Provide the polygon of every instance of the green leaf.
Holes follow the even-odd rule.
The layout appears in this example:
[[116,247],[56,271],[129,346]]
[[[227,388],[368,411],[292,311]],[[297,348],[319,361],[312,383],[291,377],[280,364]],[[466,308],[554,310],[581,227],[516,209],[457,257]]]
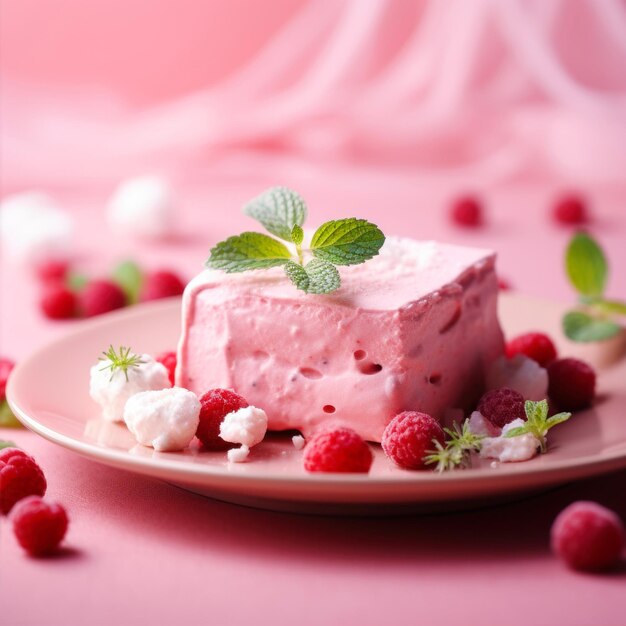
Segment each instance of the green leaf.
[[607,261],[602,250],[596,241],[588,234],[580,232],[574,235],[567,248],[565,261],[567,274],[571,283],[582,296],[600,297],[604,292],[608,271]]
[[17,446],[14,442],[5,440],[0,440],[0,450],[11,447],[17,447]]
[[217,244],[211,251],[210,256],[205,265],[210,268],[223,270],[229,273],[268,268],[283,265],[290,259],[291,254],[287,247],[280,242],[264,234],[252,232],[246,232],[240,235],[231,237],[224,241]]
[[0,427],[11,428],[18,428],[22,426],[22,425],[17,419],[11,410],[8,401],[4,400],[0,402]]
[[297,245],[301,245],[304,237],[304,231],[300,225],[297,224],[293,226],[291,233],[291,241]]
[[385,236],[377,226],[365,220],[354,218],[329,221],[320,226],[313,236],[311,243],[311,250],[314,256],[337,265],[349,265],[358,264],[368,260],[377,255],[385,240]]
[[590,342],[606,340],[616,335],[622,330],[621,326],[609,320],[600,319],[591,316],[586,313],[577,311],[572,311],[565,314],[562,320],[563,333],[570,339],[577,342]]
[[257,220],[271,233],[287,241],[292,241],[292,230],[295,225],[302,226],[307,218],[307,208],[303,199],[297,192],[285,187],[272,187],[245,205],[243,209],[244,213]]
[[72,272],[68,275],[66,281],[67,287],[71,290],[77,292],[82,290],[86,286],[89,281],[89,277],[83,274]]
[[143,281],[143,276],[140,268],[134,261],[128,260],[117,265],[113,271],[112,276],[113,281],[117,283],[122,288],[126,295],[129,302],[134,303],[138,301],[141,288]]
[[547,401],[545,399],[541,401],[537,401],[525,400],[525,412],[529,423],[541,423],[546,419],[549,409]]
[[626,303],[624,302],[613,300],[600,300],[595,303],[595,307],[599,310],[605,313],[610,314],[626,315]]
[[546,422],[547,430],[554,426],[558,424],[562,423],[566,421],[571,417],[571,413],[567,412],[563,412],[554,415],[548,418]]
[[517,427],[509,430],[505,433],[505,437],[507,438],[519,436],[525,434],[529,432],[527,427],[525,426],[520,426],[522,427]]
[[285,266],[285,272],[292,282],[297,288],[310,294],[325,294],[333,292],[341,286],[341,280],[337,268],[330,263],[317,259],[313,259],[304,267],[290,260]]

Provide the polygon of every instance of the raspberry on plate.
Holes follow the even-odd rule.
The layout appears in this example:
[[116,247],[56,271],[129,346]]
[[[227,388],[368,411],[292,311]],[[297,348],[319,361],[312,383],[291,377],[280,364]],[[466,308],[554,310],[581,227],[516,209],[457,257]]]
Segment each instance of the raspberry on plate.
[[0,449],[0,513],[6,515],[19,500],[31,495],[43,496],[47,487],[46,479],[41,469],[37,464],[34,459],[18,448],[8,448]]
[[373,460],[373,455],[368,445],[356,432],[349,428],[339,427],[339,428],[323,430],[312,437],[307,443],[304,450],[304,468],[309,472],[362,473],[369,473]]
[[548,366],[549,383],[548,394],[552,401],[561,409],[567,411],[573,411],[589,407],[594,399],[596,379],[595,371],[586,362],[573,358],[563,358],[555,361]]
[[573,195],[564,196],[557,200],[553,207],[552,212],[553,219],[559,224],[568,226],[573,225],[581,225],[589,222],[589,213],[585,201],[579,196]]
[[156,357],[156,361],[164,365],[168,371],[168,375],[171,385],[174,386],[175,384],[175,372],[177,361],[177,357],[176,352],[172,351],[168,351],[170,352],[165,352]]
[[521,419],[526,420],[525,405],[524,397],[518,392],[510,388],[502,387],[504,388],[495,389],[488,391],[483,395],[478,405],[478,412],[486,419],[494,425],[501,428],[516,419]]
[[178,275],[170,271],[162,270],[150,274],[146,277],[140,296],[141,301],[148,301],[175,296],[181,295],[185,289],[185,284]]
[[594,502],[588,501],[578,501],[565,508],[556,518],[551,529],[551,546],[554,553],[566,562],[568,566],[574,569],[591,571],[606,569],[616,566],[620,562],[625,541],[623,524],[618,516],[612,511]]
[[510,340],[506,346],[506,354],[509,359],[518,354],[522,354],[534,360],[544,368],[557,357],[557,352],[553,342],[546,334],[538,332],[530,332],[518,336]]
[[87,318],[125,307],[127,303],[127,299],[125,293],[121,287],[112,281],[100,279],[90,281],[85,287],[80,295],[80,307],[83,313]]
[[8,359],[4,358],[0,358],[0,403],[6,399],[6,387],[8,380],[9,375],[14,367],[14,362]]
[[53,553],[58,547],[66,533],[68,525],[68,519],[65,509],[59,504],[46,502],[37,496],[30,496],[19,502],[15,507],[11,515],[14,533],[20,545],[32,556],[41,556]]
[[453,222],[458,225],[464,227],[474,228],[482,226],[484,220],[483,215],[482,206],[476,198],[469,196],[464,196],[456,200],[452,205],[450,215]]
[[69,319],[75,317],[77,310],[77,298],[73,291],[62,284],[58,283],[50,283],[45,288],[40,301],[40,308],[44,315],[50,319]]
[[226,415],[249,406],[247,401],[240,395],[230,390],[217,388],[208,391],[200,397],[201,407],[196,435],[206,449],[217,451],[230,449],[234,444],[227,442],[220,437],[220,426]]
[[49,259],[37,265],[35,269],[37,277],[42,283],[55,282],[61,282],[66,278],[69,267],[68,261],[63,260],[53,259]]
[[406,469],[421,469],[428,468],[423,461],[428,452],[435,448],[434,440],[439,441],[443,446],[445,437],[443,429],[435,419],[427,414],[414,411],[405,411],[395,416],[386,427],[383,434],[381,444],[386,455],[399,466]]

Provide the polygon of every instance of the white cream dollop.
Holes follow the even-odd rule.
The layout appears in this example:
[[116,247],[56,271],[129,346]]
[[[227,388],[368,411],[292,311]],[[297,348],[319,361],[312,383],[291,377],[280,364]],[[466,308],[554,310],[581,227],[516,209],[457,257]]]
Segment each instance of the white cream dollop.
[[220,434],[221,438],[230,443],[237,443],[250,448],[262,441],[267,431],[268,419],[264,410],[253,406],[249,406],[227,414],[220,425]]
[[124,408],[128,399],[135,394],[149,390],[159,390],[171,387],[168,372],[164,365],[154,360],[151,356],[145,354],[140,357],[142,362],[127,369],[128,380],[123,370],[115,369],[112,374],[110,359],[105,359],[98,362],[90,368],[90,387],[89,391],[91,398],[101,406],[103,417],[109,421],[123,421]]
[[507,387],[519,392],[527,400],[539,401],[546,398],[548,389],[548,374],[546,369],[541,367],[537,362],[519,353],[512,358],[500,357],[491,364],[487,373],[487,389],[495,389]]
[[124,421],[139,443],[152,447],[158,451],[172,451],[181,450],[188,446],[195,435],[199,422],[199,417],[201,406],[199,400],[193,392],[179,387],[173,387],[167,389],[144,391],[136,394],[129,398],[124,409]]
[[503,427],[501,436],[497,437],[487,437],[483,439],[480,452],[480,458],[487,458],[496,459],[502,462],[516,462],[528,460],[536,455],[540,446],[540,442],[535,436],[530,433],[526,433],[515,437],[505,437],[506,433],[510,430],[524,425],[526,423],[521,419],[516,419]]

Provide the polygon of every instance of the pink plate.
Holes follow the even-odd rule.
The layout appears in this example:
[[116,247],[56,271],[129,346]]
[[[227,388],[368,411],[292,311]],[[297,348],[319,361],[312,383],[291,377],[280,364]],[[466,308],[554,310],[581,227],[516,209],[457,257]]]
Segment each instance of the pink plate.
[[[551,433],[549,453],[524,463],[493,466],[485,460],[472,469],[439,474],[432,472],[413,472],[397,469],[385,458],[379,446],[374,446],[375,460],[370,475],[307,474],[302,468],[301,453],[294,448],[289,434],[274,434],[253,450],[247,463],[229,465],[223,453],[204,452],[196,447],[179,453],[160,453],[137,444],[124,426],[103,421],[88,393],[89,368],[108,345],[131,345],[134,350],[154,354],[175,348],[180,328],[180,299],[173,299],[134,307],[78,324],[73,332],[33,354],[15,368],[8,386],[9,403],[20,420],[30,429],[52,441],[96,461],[171,482],[198,493],[236,503],[279,510],[348,513],[386,514],[404,510],[432,510],[471,507],[487,501],[517,497],[522,493],[543,489],[568,481],[626,467],[626,362],[603,366],[599,372],[598,399],[594,409],[580,413]],[[501,299],[501,318],[507,335],[541,328],[555,337],[562,337],[558,329],[562,306],[506,293]],[[587,358],[596,363],[610,361],[621,348],[614,340],[611,345],[583,347]],[[563,355],[582,348],[560,341]]]

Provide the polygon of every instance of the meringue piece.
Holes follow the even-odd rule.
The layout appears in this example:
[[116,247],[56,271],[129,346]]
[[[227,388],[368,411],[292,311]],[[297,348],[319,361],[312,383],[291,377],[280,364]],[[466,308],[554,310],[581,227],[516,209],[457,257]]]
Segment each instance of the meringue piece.
[[268,419],[265,411],[253,406],[249,406],[227,414],[220,425],[220,434],[221,438],[228,442],[241,444],[250,448],[262,441],[267,430]]
[[108,222],[113,229],[130,235],[148,238],[164,238],[171,234],[174,223],[174,202],[173,191],[166,180],[157,176],[143,176],[124,181],[119,185],[109,202],[107,213]]
[[240,463],[245,461],[249,455],[250,451],[249,447],[245,445],[240,446],[242,447],[229,449],[227,452],[227,457],[229,462],[234,463]]
[[150,355],[144,354],[141,358],[141,363],[127,369],[128,380],[121,369],[110,370],[111,361],[107,359],[100,360],[90,368],[90,387],[89,391],[91,398],[101,406],[104,419],[111,421],[123,421],[124,408],[128,399],[135,394],[149,390],[159,390],[171,387],[168,372],[164,365],[154,360]]
[[294,435],[292,438],[292,443],[296,450],[302,450],[304,447],[306,442],[303,436],[301,435]]
[[496,426],[486,419],[484,417],[479,411],[475,411],[471,414],[468,425],[470,432],[476,435],[488,437],[498,437],[501,433],[501,429]]
[[124,420],[130,431],[141,444],[152,447],[158,451],[174,451],[181,450],[188,446],[195,435],[199,422],[199,417],[201,406],[198,399],[194,393],[179,387],[174,387],[165,389],[146,391],[137,393],[129,398],[124,408]]
[[546,398],[548,389],[548,374],[546,369],[541,367],[537,362],[523,355],[519,354],[509,359],[503,356],[495,360],[490,366],[487,373],[487,389],[495,389],[506,387],[513,389],[521,394],[525,400],[533,400],[538,401]]
[[481,458],[487,458],[496,459],[501,462],[516,462],[525,461],[535,456],[540,448],[540,443],[538,439],[530,433],[526,433],[518,436],[508,438],[504,435],[510,430],[524,425],[525,421],[521,419],[516,419],[503,427],[501,436],[497,437],[488,437],[482,440],[480,455]]

